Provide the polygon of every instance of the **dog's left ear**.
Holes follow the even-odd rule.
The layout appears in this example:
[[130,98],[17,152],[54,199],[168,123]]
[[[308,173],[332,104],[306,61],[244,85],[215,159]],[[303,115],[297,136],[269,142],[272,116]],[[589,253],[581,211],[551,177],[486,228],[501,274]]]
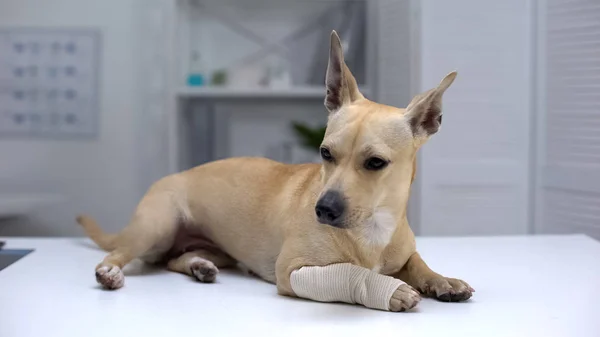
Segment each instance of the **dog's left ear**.
[[338,111],[344,104],[348,104],[359,99],[364,98],[362,94],[359,92],[357,82],[344,61],[343,50],[340,39],[336,32],[332,31],[330,38],[330,49],[328,65],[326,75],[326,92],[325,105],[330,114]]
[[436,133],[440,128],[442,120],[442,97],[447,88],[452,84],[457,75],[457,71],[453,71],[444,77],[444,78],[437,87],[419,95],[415,96],[406,109],[406,117],[409,122],[415,138],[419,138],[428,137]]

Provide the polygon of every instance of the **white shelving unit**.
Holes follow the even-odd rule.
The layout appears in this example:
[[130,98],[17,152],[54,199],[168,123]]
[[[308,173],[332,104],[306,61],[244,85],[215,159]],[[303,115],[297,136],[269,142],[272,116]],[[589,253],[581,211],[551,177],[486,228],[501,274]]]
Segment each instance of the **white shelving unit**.
[[[210,87],[191,87],[185,86],[179,88],[177,92],[179,98],[195,98],[218,99],[234,99],[238,98],[249,99],[261,98],[265,99],[274,98],[289,98],[293,99],[297,98],[306,99],[324,99],[325,91],[325,87],[312,86],[284,88],[232,88]],[[367,88],[360,88],[361,92],[366,96],[370,96],[370,90]]]
[[[171,33],[173,54],[169,57],[174,108],[169,135],[170,171],[178,171],[214,159],[235,155],[270,156],[277,144],[295,147],[295,138],[291,131],[291,122],[296,121],[317,125],[325,123],[327,115],[322,103],[326,92],[324,82],[330,30],[336,29],[347,43],[348,62],[358,80],[364,95],[370,98],[374,93],[375,71],[370,71],[374,56],[369,21],[369,2],[364,0],[309,0],[303,1],[241,0],[178,0],[172,9],[174,28]],[[273,65],[283,65],[289,81],[279,86],[269,75]],[[204,70],[204,85],[196,86],[188,84],[188,76],[198,68],[198,59],[203,61],[200,68]],[[225,70],[228,82],[223,85],[211,85],[212,73]],[[303,152],[293,148],[294,154]],[[253,125],[257,132],[246,125]]]

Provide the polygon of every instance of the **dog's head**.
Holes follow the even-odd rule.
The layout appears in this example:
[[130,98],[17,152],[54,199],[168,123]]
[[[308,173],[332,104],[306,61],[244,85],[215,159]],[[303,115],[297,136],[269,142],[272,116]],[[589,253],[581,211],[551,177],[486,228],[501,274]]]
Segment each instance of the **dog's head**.
[[341,228],[357,229],[367,234],[376,242],[389,240],[389,232],[396,228],[397,222],[404,214],[415,169],[416,152],[429,137],[437,132],[442,121],[441,102],[443,94],[457,76],[455,72],[448,74],[437,87],[415,97],[405,110],[376,103],[365,99],[358,89],[357,83],[344,61],[341,43],[337,34],[332,32],[328,67],[326,77],[326,94],[325,105],[329,113],[326,133],[320,150],[323,161],[322,176],[324,187],[314,208],[319,222]]

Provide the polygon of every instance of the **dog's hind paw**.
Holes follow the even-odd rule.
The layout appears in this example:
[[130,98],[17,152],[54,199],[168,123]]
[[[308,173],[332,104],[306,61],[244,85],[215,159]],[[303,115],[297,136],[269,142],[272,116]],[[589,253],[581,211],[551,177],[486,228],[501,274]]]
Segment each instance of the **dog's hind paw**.
[[123,287],[124,283],[124,275],[121,269],[117,266],[99,266],[96,270],[96,274],[95,272],[97,282],[104,288],[110,290],[114,290]]
[[190,268],[191,272],[200,282],[209,283],[214,282],[219,271],[215,265],[211,261],[201,258],[197,257],[190,260]]

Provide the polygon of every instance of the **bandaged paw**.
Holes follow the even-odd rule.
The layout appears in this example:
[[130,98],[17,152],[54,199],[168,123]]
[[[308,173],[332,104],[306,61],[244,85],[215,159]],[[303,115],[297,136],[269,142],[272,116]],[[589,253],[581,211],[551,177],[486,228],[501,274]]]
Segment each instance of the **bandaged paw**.
[[333,302],[358,303],[370,308],[388,311],[395,308],[390,308],[390,301],[400,286],[405,285],[401,280],[373,272],[368,269],[347,263],[324,266],[306,266],[292,272],[290,276],[291,287],[296,296],[322,302]]

